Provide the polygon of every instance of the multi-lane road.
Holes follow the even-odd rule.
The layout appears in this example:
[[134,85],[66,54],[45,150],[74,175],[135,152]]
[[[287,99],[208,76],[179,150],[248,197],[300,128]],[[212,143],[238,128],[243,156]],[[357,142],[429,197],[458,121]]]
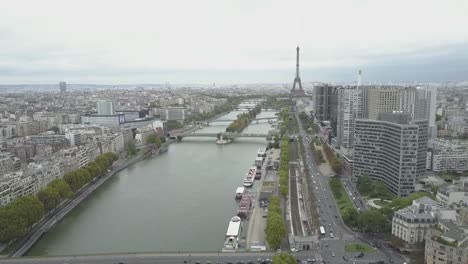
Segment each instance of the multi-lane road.
[[[361,235],[350,230],[343,222],[338,208],[329,185],[330,175],[322,175],[313,161],[314,157],[308,142],[312,142],[312,136],[306,133],[303,127],[297,111],[294,111],[294,115],[297,122],[301,141],[299,144],[303,144],[306,160],[304,160],[304,166],[307,166],[310,173],[312,185],[312,189],[316,198],[320,217],[320,225],[324,227],[326,231],[325,235],[321,236],[319,252],[322,258],[329,263],[350,263],[362,261],[373,262],[382,260],[388,263],[404,263],[405,261],[396,253],[384,248],[377,250],[377,252],[370,254],[358,259],[354,258],[356,253],[347,253],[344,248],[346,244],[353,243],[366,243],[371,241],[364,240]],[[366,209],[360,205],[361,197],[357,196],[354,200],[354,204],[363,210]],[[348,193],[350,190],[352,194],[356,191],[349,180],[346,185]]]

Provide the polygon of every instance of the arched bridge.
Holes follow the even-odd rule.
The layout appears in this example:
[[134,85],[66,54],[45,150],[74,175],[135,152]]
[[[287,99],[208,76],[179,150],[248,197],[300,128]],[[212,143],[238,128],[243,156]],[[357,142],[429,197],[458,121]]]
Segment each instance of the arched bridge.
[[[223,137],[223,138],[227,139],[242,138],[246,137],[255,138],[268,138],[272,136],[270,134],[262,133],[235,133],[223,132],[225,133],[221,133]],[[170,135],[173,137],[182,138],[187,137],[212,137],[216,138],[217,137],[219,133],[175,133]]]
[[[208,123],[221,122],[231,122],[237,120],[235,119],[216,119],[218,120],[211,121]],[[269,120],[278,119],[278,117],[276,116],[274,117],[267,117],[257,118],[252,121],[265,120]]]

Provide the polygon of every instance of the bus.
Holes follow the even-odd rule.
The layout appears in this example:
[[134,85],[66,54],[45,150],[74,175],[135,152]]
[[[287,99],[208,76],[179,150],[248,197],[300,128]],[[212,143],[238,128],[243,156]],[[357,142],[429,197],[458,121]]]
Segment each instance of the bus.
[[320,226],[320,233],[321,235],[325,235],[325,228],[322,226]]

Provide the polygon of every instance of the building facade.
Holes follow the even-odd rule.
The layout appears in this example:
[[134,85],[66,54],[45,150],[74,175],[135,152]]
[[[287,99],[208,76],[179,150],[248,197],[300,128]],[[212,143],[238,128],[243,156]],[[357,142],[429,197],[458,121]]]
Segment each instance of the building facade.
[[425,239],[430,228],[436,224],[436,219],[433,212],[436,208],[436,202],[431,199],[426,197],[421,198],[413,201],[413,204],[395,212],[392,221],[392,235],[401,239],[408,245],[413,246],[424,242]]
[[336,134],[337,110],[337,106],[338,102],[337,93],[338,88],[336,86],[332,86],[327,84],[322,84],[314,86],[314,107],[315,107],[314,111],[315,117],[321,121],[330,121],[334,134]]
[[338,89],[337,121],[337,129],[336,144],[340,149],[343,154],[347,156],[352,156],[352,151],[354,143],[354,122],[356,118],[361,118],[363,113],[362,108],[362,90],[355,87],[349,87],[347,88],[343,87]]
[[97,102],[97,109],[98,115],[114,115],[115,111],[114,110],[114,103],[111,101],[102,100]]
[[410,121],[409,113],[382,113],[379,118],[381,120],[361,119],[356,119],[355,123],[354,140],[354,151],[353,180],[356,181],[360,177],[367,175],[372,179],[381,181],[385,184],[389,191],[398,196],[406,196],[414,192],[414,187],[416,182],[416,178],[425,172],[426,166],[428,124],[427,120],[416,120]]

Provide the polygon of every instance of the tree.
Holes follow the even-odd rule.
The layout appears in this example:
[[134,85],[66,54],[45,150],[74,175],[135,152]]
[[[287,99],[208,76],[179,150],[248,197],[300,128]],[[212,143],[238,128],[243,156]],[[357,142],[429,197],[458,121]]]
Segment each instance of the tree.
[[69,185],[68,185],[64,179],[57,179],[53,181],[48,185],[48,186],[55,189],[59,193],[60,199],[61,200],[67,199],[72,196],[72,192]]
[[26,220],[27,228],[29,229],[44,216],[44,207],[36,197],[31,195],[27,195],[29,196],[24,196],[17,199],[9,204],[17,210],[19,215]]
[[342,218],[346,225],[350,227],[356,227],[358,223],[359,217],[359,212],[354,208],[348,208],[343,212],[342,217]]
[[93,178],[97,176],[102,173],[103,173],[103,168],[99,166],[96,162],[91,162],[84,168],[90,173]]
[[81,188],[84,184],[84,181],[81,175],[76,171],[72,171],[72,172],[65,174],[63,178],[70,187],[73,192],[75,192]]
[[40,220],[43,216],[43,206],[35,196],[23,196],[10,203],[6,206],[0,207],[0,242],[7,242],[21,237],[27,234],[28,230],[32,227],[33,224]]
[[51,211],[56,208],[57,208],[60,202],[60,195],[58,191],[54,188],[53,188],[49,186],[44,189],[40,190],[38,194],[37,195],[39,200],[44,206],[44,210],[47,212]]
[[157,148],[161,147],[162,143],[161,139],[160,138],[160,137],[155,134],[152,134],[148,136],[147,141],[149,143],[154,144]]
[[384,231],[387,229],[388,223],[387,218],[380,211],[376,210],[369,210],[360,214],[358,222],[358,225],[363,232],[379,232]]
[[87,170],[83,168],[80,168],[76,170],[76,171],[79,176],[78,175],[81,185],[82,186],[86,184],[91,181],[92,177],[88,170]]
[[357,188],[359,192],[363,195],[365,195],[369,194],[372,190],[372,183],[368,175],[364,174],[363,176],[358,178],[357,184]]
[[130,142],[127,147],[127,151],[128,155],[132,156],[132,155],[136,154],[137,150],[133,142]]
[[279,248],[284,237],[286,233],[286,231],[282,217],[278,213],[274,212],[269,212],[267,220],[266,235],[266,239],[270,248],[275,249]]
[[287,253],[279,253],[274,256],[273,255],[272,262],[274,264],[297,264],[296,258],[293,256]]

